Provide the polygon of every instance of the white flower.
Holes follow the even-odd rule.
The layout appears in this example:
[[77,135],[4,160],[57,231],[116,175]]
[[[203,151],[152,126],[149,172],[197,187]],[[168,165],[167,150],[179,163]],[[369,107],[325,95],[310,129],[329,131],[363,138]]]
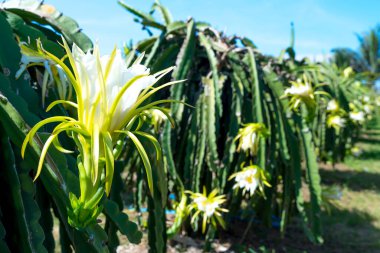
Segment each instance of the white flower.
[[[26,149],[40,127],[52,122],[58,122],[42,148],[35,178],[40,175],[45,158],[51,145],[56,146],[59,151],[64,153],[68,151],[56,143],[59,134],[65,133],[75,140],[78,152],[77,160],[79,175],[80,197],[70,191],[69,195],[68,220],[71,226],[80,229],[84,228],[95,220],[102,208],[101,200],[104,194],[109,195],[113,180],[115,161],[122,151],[123,145],[117,145],[128,136],[130,141],[137,147],[144,163],[149,189],[153,195],[153,181],[152,170],[145,146],[139,140],[135,134],[142,136],[153,144],[157,155],[157,160],[160,160],[160,148],[157,140],[153,135],[139,131],[139,127],[145,119],[146,111],[155,108],[165,100],[156,101],[151,98],[157,91],[178,82],[171,82],[151,88],[157,81],[173,69],[168,68],[153,75],[149,75],[149,69],[139,63],[144,57],[139,57],[132,66],[128,68],[122,57],[121,52],[115,48],[110,56],[100,57],[98,46],[94,46],[94,51],[85,53],[75,45],[70,49],[66,41],[62,38],[66,54],[64,58],[58,58],[43,49],[41,42],[37,40],[37,50],[25,46],[21,46],[22,51],[48,59],[61,67],[57,69],[58,75],[66,75],[76,96],[76,102],[66,99],[56,100],[49,105],[47,111],[59,104],[76,108],[70,115],[56,116],[45,119],[35,125],[27,135],[20,150],[23,157]],[[139,126],[133,126],[135,120],[139,120]],[[149,103],[148,99],[155,101]]]
[[363,108],[366,113],[369,114],[371,113],[372,109],[370,105],[364,105],[364,107]]
[[327,111],[335,111],[339,110],[339,106],[336,100],[334,98],[332,101],[331,99],[328,103],[327,107]]
[[327,92],[320,90],[315,90],[322,85],[318,85],[313,88],[312,83],[304,73],[303,80],[299,79],[296,81],[289,81],[293,85],[289,88],[285,89],[284,93],[280,98],[289,98],[288,108],[296,112],[297,112],[299,107],[302,105],[306,106],[308,113],[307,117],[310,119],[314,117],[315,113],[316,103],[315,96],[320,95],[328,96]]
[[368,96],[364,96],[363,99],[364,102],[368,103],[370,101],[370,97]]
[[195,204],[196,202],[197,208],[197,209],[205,213],[206,216],[209,217],[213,216],[213,215],[218,207],[219,209],[219,205],[218,202],[211,201],[205,196],[199,196],[194,199]]
[[[107,128],[112,131],[122,127],[124,116],[136,101],[141,91],[151,85],[156,81],[155,77],[149,75],[149,69],[142,65],[136,64],[128,68],[122,57],[120,50],[117,50],[115,55],[112,59],[109,55],[98,57],[98,49],[95,45],[94,53],[88,52],[86,54],[78,47],[74,44],[72,52],[78,74],[79,83],[81,86],[83,105],[83,113],[82,118],[87,121],[84,124],[91,128],[90,124],[96,123],[100,125],[100,129]],[[133,83],[123,94],[120,100],[112,112],[110,112],[116,99],[125,84],[133,78],[141,75],[145,75]],[[94,111],[95,115],[93,122],[89,119]],[[108,119],[112,122],[107,122]]]
[[337,130],[346,126],[346,119],[345,119],[338,115],[329,115],[329,117],[327,119],[327,125],[336,129]]
[[365,118],[364,112],[360,111],[358,112],[351,112],[350,111],[349,116],[352,121],[359,122],[363,122]]
[[343,76],[346,78],[350,77],[354,72],[352,68],[353,67],[348,67],[344,69],[343,72]]
[[260,138],[264,137],[264,138],[268,136],[269,132],[263,123],[249,123],[244,125],[244,127],[239,129],[238,134],[235,139],[236,140],[234,141],[239,140],[239,145],[238,143],[237,151],[238,151],[242,150],[246,152],[249,150],[251,155],[255,155],[257,152],[259,141]]
[[216,189],[212,190],[208,195],[205,187],[203,187],[203,193],[196,193],[189,191],[185,192],[189,193],[193,201],[192,203],[187,206],[189,212],[195,209],[195,213],[192,216],[191,222],[194,222],[199,215],[203,216],[202,221],[202,232],[204,233],[206,230],[206,226],[211,220],[211,224],[215,227],[218,222],[225,229],[225,224],[222,218],[222,212],[228,212],[228,210],[221,207],[221,206],[226,200],[225,195],[218,195],[218,190]]
[[356,157],[359,157],[363,152],[359,147],[355,146],[351,148],[351,154]]
[[303,84],[299,82],[297,86],[293,84],[291,87],[286,89],[285,92],[286,95],[295,95],[303,97],[311,96],[309,95],[312,94],[313,91],[311,86],[307,83]]
[[259,184],[259,180],[257,174],[258,172],[256,168],[250,168],[237,173],[236,172],[235,181],[236,182],[233,188],[239,188],[243,189],[244,193],[246,190],[252,196],[254,193]]
[[339,116],[334,116],[332,117],[330,122],[331,126],[338,127],[344,127],[346,123],[346,120]]
[[233,187],[233,189],[242,189],[244,195],[247,191],[251,197],[255,192],[258,187],[262,193],[264,185],[270,187],[270,185],[267,181],[265,173],[263,169],[256,165],[250,165],[245,167],[240,171],[235,173],[230,176],[229,179],[230,180],[234,179],[235,183]]
[[247,151],[253,147],[256,146],[257,136],[256,132],[252,132],[248,133],[244,136],[242,136],[241,143],[241,148],[243,151]]

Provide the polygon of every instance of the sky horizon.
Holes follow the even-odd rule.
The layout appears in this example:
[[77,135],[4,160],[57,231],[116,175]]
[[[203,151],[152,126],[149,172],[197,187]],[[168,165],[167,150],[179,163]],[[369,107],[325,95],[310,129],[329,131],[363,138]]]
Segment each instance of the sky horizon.
[[[213,0],[161,0],[162,4],[166,6],[172,13],[174,20],[185,20],[190,16],[199,21],[206,21],[219,30],[223,31],[228,35],[238,35],[247,37],[253,40],[262,53],[274,55],[279,55],[280,51],[289,45],[291,23],[294,22],[295,32],[295,49],[299,57],[305,56],[322,59],[324,55],[331,55],[331,49],[338,47],[346,47],[356,50],[359,44],[356,35],[372,28],[380,21],[377,12],[380,8],[380,1],[374,0],[364,0],[360,4],[355,0],[338,0],[334,1],[322,0],[239,0],[232,1],[222,0],[217,1]],[[90,6],[88,1],[58,0],[45,0],[44,3],[53,5],[60,11],[76,20],[85,33],[93,40],[99,43],[103,53],[109,53],[115,45],[119,46],[132,40],[136,42],[141,39],[149,37],[147,33],[141,30],[141,25],[133,21],[133,16],[116,3],[118,1],[92,0]],[[154,1],[123,0],[128,4],[139,10],[148,12]]]

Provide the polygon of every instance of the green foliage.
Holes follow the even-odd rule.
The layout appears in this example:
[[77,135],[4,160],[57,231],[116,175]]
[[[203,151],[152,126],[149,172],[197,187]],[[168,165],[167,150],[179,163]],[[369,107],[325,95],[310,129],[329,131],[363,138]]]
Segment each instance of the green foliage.
[[371,72],[377,74],[379,70],[379,64],[380,50],[379,46],[380,44],[379,37],[380,31],[380,27],[379,25],[367,32],[363,33],[360,35],[358,35],[358,39],[360,43],[360,52]]
[[[45,49],[60,58],[64,53],[64,49],[56,42],[62,42],[61,35],[70,43],[74,42],[84,50],[92,49],[92,42],[80,30],[73,20],[60,14],[54,9],[50,9],[39,2],[33,8],[24,5],[25,2],[16,1],[22,6],[0,11],[0,23],[2,39],[0,43],[0,104],[1,160],[3,165],[0,208],[1,212],[0,240],[0,252],[55,252],[55,246],[52,230],[54,215],[59,222],[61,252],[104,252],[115,251],[116,247],[107,246],[109,240],[107,234],[99,224],[92,224],[79,231],[71,227],[68,222],[68,215],[70,203],[69,192],[78,193],[78,173],[75,162],[75,156],[69,154],[65,155],[52,148],[47,154],[38,184],[33,183],[35,169],[41,154],[41,149],[48,136],[39,131],[27,149],[25,159],[21,159],[20,150],[29,128],[42,119],[65,111],[63,107],[59,106],[47,113],[41,105],[44,98],[47,102],[57,100],[58,94],[55,86],[48,86],[49,92],[43,93],[39,74],[43,67],[38,66],[32,67],[17,79],[16,74],[20,67],[21,54],[17,39],[34,43],[38,37]],[[103,211],[106,215],[106,223],[111,224],[118,231],[127,235],[131,242],[138,243],[141,238],[141,233],[133,222],[128,221],[128,217],[113,205],[111,201],[106,201],[106,207]],[[72,150],[74,143],[66,137],[59,140]],[[112,195],[117,196],[123,189],[119,187]],[[50,15],[45,15],[40,11],[49,11]],[[46,25],[50,26],[54,31],[46,29]],[[49,131],[49,127],[45,127],[43,131]]]
[[[88,208],[80,200],[80,180],[81,158],[76,160],[78,152],[63,154],[56,147],[48,150],[38,183],[33,182],[43,146],[48,140],[52,127],[44,126],[35,136],[26,150],[25,160],[20,157],[21,146],[31,126],[44,119],[58,115],[70,115],[71,111],[64,105],[58,105],[46,113],[43,107],[44,101],[51,102],[60,98],[58,86],[42,84],[44,66],[31,66],[20,77],[16,78],[22,59],[18,42],[30,40],[32,48],[37,49],[36,39],[39,39],[45,50],[60,60],[65,54],[62,37],[70,46],[75,42],[83,51],[92,50],[92,43],[72,19],[63,15],[53,7],[35,1],[11,1],[0,10],[0,141],[2,172],[0,180],[0,252],[54,252],[56,245],[52,231],[54,218],[58,219],[60,248],[61,252],[115,252],[119,242],[118,233],[125,235],[131,243],[140,243],[142,236],[138,226],[123,212],[124,200],[140,211],[144,206],[148,207],[148,235],[150,252],[166,252],[166,240],[183,231],[199,236],[205,227],[197,216],[189,223],[189,206],[199,209],[195,202],[191,203],[185,192],[199,193],[204,187],[205,192],[222,194],[223,213],[210,219],[212,224],[208,229],[205,248],[209,249],[212,241],[226,220],[226,230],[234,225],[228,221],[237,216],[248,221],[247,232],[254,219],[272,227],[272,216],[281,218],[280,229],[283,234],[291,218],[298,215],[310,240],[322,244],[321,210],[322,194],[318,162],[331,161],[335,163],[343,160],[356,140],[363,123],[350,120],[350,112],[370,110],[373,103],[365,100],[370,91],[359,82],[369,79],[363,74],[354,73],[343,56],[340,64],[312,63],[306,59],[296,60],[294,47],[294,28],[290,45],[278,58],[262,55],[250,39],[226,35],[207,24],[190,19],[186,21],[174,21],[169,11],[156,0],[150,13],[141,12],[124,3],[118,3],[136,17],[136,21],[152,36],[134,45],[124,48],[128,67],[136,59],[156,72],[171,66],[176,66],[171,76],[162,76],[156,87],[170,80],[170,91],[148,92],[139,118],[129,115],[132,122],[126,131],[118,131],[115,135],[121,137],[114,146],[108,135],[101,140],[106,147],[103,164],[113,164],[113,157],[120,159],[107,173],[107,197],[103,196],[104,188],[94,187],[95,208]],[[257,178],[260,191],[249,194],[232,181],[247,167],[260,169]],[[333,128],[327,125],[332,114],[326,106],[334,98],[340,106],[339,114],[347,121],[345,127]],[[258,143],[251,143],[253,148],[246,148],[240,128],[254,123],[265,129],[265,134],[249,133],[249,142],[259,136]],[[152,115],[143,109],[158,109],[148,103],[156,100],[156,104],[179,101],[160,111],[166,118],[148,124]],[[296,100],[290,91],[295,83],[311,85],[305,100],[304,94],[298,94]],[[177,211],[171,228],[167,228],[165,209],[167,205]],[[70,137],[62,136],[58,141],[70,150],[75,150],[75,143]],[[104,226],[97,223],[96,217],[102,212],[105,218]],[[163,21],[156,21],[154,12],[160,13]],[[366,112],[365,116],[368,120],[372,114]],[[153,29],[157,30],[158,36],[153,36]],[[170,193],[175,199],[167,200]],[[139,225],[144,225],[140,216]]]
[[306,171],[310,194],[311,210],[312,214],[310,218],[311,227],[313,232],[312,241],[319,243],[323,243],[322,235],[322,231],[320,218],[321,214],[320,208],[321,204],[321,182],[315,149],[312,139],[312,133],[305,121],[305,119],[298,119],[297,122],[299,125],[299,129],[303,132],[301,135],[302,141],[302,145],[304,149],[307,170]]
[[343,68],[343,69],[351,66],[356,72],[361,72],[365,71],[369,68],[368,67],[366,63],[359,53],[351,49],[347,48],[336,48],[332,50],[333,55],[332,58],[332,62],[334,62],[338,67]]
[[119,231],[123,234],[127,236],[128,240],[132,243],[140,243],[142,236],[142,234],[138,229],[137,225],[129,220],[128,215],[120,211],[119,208],[116,203],[110,200],[107,200],[104,205],[104,211],[106,215],[117,227]]
[[[271,226],[273,215],[281,218],[281,231],[285,233],[287,223],[297,212],[303,222],[305,232],[314,243],[323,243],[320,212],[321,192],[318,162],[327,160],[340,161],[344,159],[347,147],[356,141],[349,136],[357,131],[357,126],[349,122],[348,115],[350,109],[348,103],[352,96],[361,96],[366,93],[365,89],[354,88],[354,84],[362,80],[364,76],[360,74],[345,75],[346,70],[337,68],[333,65],[312,63],[306,59],[296,60],[294,47],[294,31],[292,27],[292,40],[289,47],[277,58],[265,56],[259,53],[252,41],[236,36],[229,37],[208,25],[190,19],[186,22],[172,21],[165,8],[162,23],[153,17],[155,6],[149,14],[138,11],[120,1],[122,6],[136,17],[136,21],[150,34],[156,28],[159,34],[126,48],[127,58],[134,58],[138,53],[145,52],[144,62],[153,68],[163,63],[177,66],[171,78],[175,80],[186,79],[186,84],[172,87],[170,93],[160,93],[160,98],[181,100],[196,107],[187,107],[180,104],[172,104],[170,111],[176,122],[176,128],[172,130],[167,122],[162,128],[161,141],[163,145],[163,153],[169,174],[170,191],[182,199],[184,189],[199,192],[204,185],[209,189],[218,189],[229,197],[227,208],[230,212],[226,218],[238,215],[242,202],[248,203],[247,209],[255,209],[255,218]],[[250,198],[244,195],[239,200],[228,179],[233,174],[241,170],[240,164],[249,161],[265,169],[270,187],[266,188],[263,195]],[[241,125],[249,123],[262,123],[269,129],[270,137],[260,139],[257,155],[250,156],[241,152],[236,152],[237,146],[234,140]],[[326,118],[329,114],[326,109],[327,102],[333,98],[337,99],[346,113],[347,126],[330,136],[335,130],[326,126]],[[297,82],[308,82],[311,88],[307,99],[300,99],[297,105],[302,110],[291,110],[289,104],[292,100],[284,97],[284,92]],[[198,225],[186,226],[185,217],[181,207],[183,203],[180,198],[177,204],[176,230],[180,220],[183,227],[190,233],[191,228],[197,230]],[[308,185],[310,200],[304,196],[304,184]],[[172,226],[169,235],[176,231]]]
[[[59,36],[61,35],[65,37],[69,44],[75,43],[77,45],[85,52],[91,49],[93,45],[91,40],[80,29],[76,21],[60,12],[53,6],[45,4],[41,1],[24,1],[10,0],[3,4],[2,8],[7,12],[15,14],[24,20],[23,21],[30,27],[25,29],[32,29],[35,27],[43,32],[51,41],[55,42],[59,40]],[[55,33],[44,26],[49,26],[53,28],[56,33]],[[33,42],[34,38],[30,38]],[[26,34],[30,36],[30,33]]]
[[7,245],[4,240],[5,238],[5,229],[2,223],[0,225],[0,237],[1,235],[0,248],[1,252],[8,253],[10,253],[10,251]]

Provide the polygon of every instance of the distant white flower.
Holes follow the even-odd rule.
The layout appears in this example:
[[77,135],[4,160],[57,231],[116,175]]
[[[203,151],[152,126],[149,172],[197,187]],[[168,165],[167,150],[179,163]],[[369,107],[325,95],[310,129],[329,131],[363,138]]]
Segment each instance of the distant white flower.
[[353,67],[348,67],[344,69],[343,72],[343,76],[347,78],[351,76],[354,72],[352,68]]
[[256,165],[251,165],[243,168],[242,170],[231,175],[229,179],[230,180],[234,179],[235,183],[233,187],[233,189],[234,189],[238,188],[243,190],[243,194],[247,192],[248,192],[251,197],[255,192],[258,186],[262,192],[264,184],[268,186],[270,186],[268,182],[266,180],[265,174],[263,169],[262,169]]
[[249,150],[252,146],[256,146],[257,138],[257,134],[254,132],[250,132],[246,134],[248,135],[242,136],[241,143],[241,149],[245,151]]
[[192,217],[191,222],[194,222],[197,217],[201,214],[203,216],[202,223],[202,232],[204,233],[206,230],[206,224],[210,222],[214,227],[218,222],[224,229],[225,224],[222,218],[222,212],[228,212],[228,210],[221,207],[221,206],[226,200],[225,195],[217,195],[218,193],[217,189],[213,189],[208,196],[205,186],[203,189],[203,193],[196,193],[189,191],[185,192],[189,193],[193,201],[188,207],[189,212],[196,210]]
[[307,97],[311,95],[313,92],[313,90],[309,83],[304,83],[306,84],[301,83],[297,83],[298,85],[293,84],[291,87],[286,89],[285,92],[286,95],[294,95],[303,97]]
[[352,121],[360,123],[364,121],[365,117],[365,116],[364,112],[360,111],[358,112],[351,112],[350,111],[349,116]]
[[363,153],[362,149],[361,149],[357,146],[355,146],[351,148],[351,154],[356,157],[358,157]]
[[364,96],[363,99],[364,102],[368,103],[370,101],[370,97],[368,96]]
[[340,127],[344,127],[346,122],[347,121],[339,116],[335,116],[332,120],[332,123]]
[[339,106],[336,100],[334,98],[332,101],[331,99],[328,103],[327,107],[327,111],[332,111],[330,112],[337,111],[339,110]]
[[372,110],[371,106],[366,104],[366,106],[365,104],[363,108],[365,112],[365,113],[370,114]]
[[215,213],[216,209],[220,207],[218,203],[216,202],[210,201],[207,197],[203,196],[199,196],[194,199],[194,201],[197,205],[198,210],[204,212],[207,217],[211,217]]
[[251,123],[244,125],[244,127],[239,129],[238,135],[236,136],[235,140],[239,140],[239,144],[237,149],[238,151],[242,150],[246,152],[248,152],[249,151],[251,155],[255,155],[257,151],[260,137],[267,137],[269,134],[269,132],[265,125],[261,123]]
[[332,115],[328,117],[327,122],[328,126],[333,127],[337,129],[345,127],[346,123],[346,120],[340,116],[338,115]]
[[324,84],[318,84],[314,87],[312,86],[313,84],[306,75],[303,75],[303,79],[297,79],[297,81],[289,81],[293,85],[285,90],[283,95],[281,98],[289,97],[289,103],[288,105],[291,110],[297,111],[299,107],[303,104],[305,105],[308,112],[307,117],[310,119],[314,117],[316,105],[315,96],[319,95],[328,96],[328,93],[322,90],[316,90]]
[[244,170],[240,172],[236,173],[235,180],[236,183],[233,187],[234,189],[237,188],[243,189],[244,192],[248,192],[252,196],[258,186],[259,182],[259,177],[257,176],[258,172],[256,168],[252,168],[250,169]]

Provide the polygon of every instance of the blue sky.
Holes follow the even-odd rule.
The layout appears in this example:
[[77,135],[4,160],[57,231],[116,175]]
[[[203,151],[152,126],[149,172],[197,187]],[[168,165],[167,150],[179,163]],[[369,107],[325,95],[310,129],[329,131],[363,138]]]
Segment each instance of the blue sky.
[[[161,2],[171,10],[174,19],[184,20],[191,16],[200,21],[207,21],[220,30],[224,31],[230,35],[235,34],[251,38],[263,53],[278,55],[281,50],[289,45],[290,23],[294,22],[296,33],[296,51],[299,56],[319,57],[324,54],[328,54],[333,47],[349,47],[355,49],[359,46],[355,33],[363,32],[376,25],[380,20],[380,0],[247,0],[161,0]],[[93,40],[97,40],[101,47],[102,52],[109,53],[115,44],[121,45],[131,39],[135,42],[149,35],[142,31],[140,25],[134,22],[132,15],[127,12],[113,0],[93,0],[89,1],[69,0],[45,0],[45,3],[54,5],[61,11],[77,20],[83,29]],[[127,3],[141,10],[148,11],[154,0],[123,0]]]

